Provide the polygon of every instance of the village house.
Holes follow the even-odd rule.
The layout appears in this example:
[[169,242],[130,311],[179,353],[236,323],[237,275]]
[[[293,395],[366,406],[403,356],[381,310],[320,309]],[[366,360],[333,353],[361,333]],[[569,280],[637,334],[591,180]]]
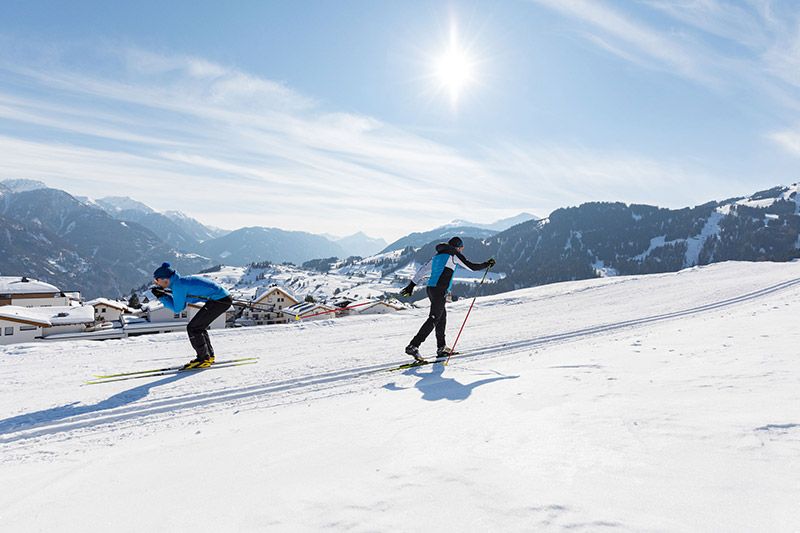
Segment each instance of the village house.
[[[249,326],[286,323],[289,320],[283,311],[287,308],[296,305],[301,302],[285,289],[276,285],[273,285],[269,287],[261,287],[254,297],[248,303],[253,307],[246,307],[243,311],[242,316],[236,320],[236,325]],[[290,318],[294,319],[294,315]]]
[[49,320],[50,326],[44,327],[42,331],[42,339],[54,338],[55,335],[79,333],[84,332],[95,324],[95,314],[92,306],[84,305],[80,306],[63,306],[31,309]]
[[336,314],[340,316],[362,315],[385,314],[397,312],[406,309],[404,305],[396,300],[388,300],[366,299],[357,300],[345,298],[334,302],[334,305],[344,309]]
[[95,323],[94,310],[91,306],[61,306],[32,308],[13,305],[0,306],[0,344],[6,345],[33,341],[38,339],[51,340],[59,340],[65,336],[82,333],[88,330]]
[[332,306],[314,302],[302,302],[283,310],[286,320],[291,321],[303,319],[313,320],[318,319],[327,319],[334,318],[337,313],[333,312],[337,309]]
[[360,315],[368,315],[392,313],[404,310],[406,308],[397,302],[378,300],[367,300],[365,301],[359,301],[349,305],[358,306],[351,310],[353,314]]
[[29,309],[17,306],[5,305],[0,306],[0,345],[6,345],[33,341],[42,336],[42,328],[51,326],[50,322]]
[[69,296],[53,285],[26,277],[10,276],[0,276],[0,306],[10,305],[22,307],[42,307],[65,306],[70,304]]
[[[156,300],[142,305],[138,313],[140,316],[123,315],[121,318],[124,330],[128,336],[179,331],[184,331],[190,320],[197,314],[204,304],[189,304],[181,313],[175,313]],[[224,313],[210,324],[209,329],[223,329],[226,325],[226,317]]]
[[131,308],[123,301],[111,300],[104,298],[98,298],[85,303],[94,307],[95,311],[95,318],[98,323],[120,321],[122,314],[135,314],[138,310]]

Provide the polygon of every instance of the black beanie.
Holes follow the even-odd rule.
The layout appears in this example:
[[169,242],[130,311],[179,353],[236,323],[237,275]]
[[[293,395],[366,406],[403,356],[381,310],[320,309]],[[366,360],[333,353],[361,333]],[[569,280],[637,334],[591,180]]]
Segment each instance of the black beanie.
[[447,243],[456,248],[459,248],[463,246],[463,242],[461,238],[456,236],[456,237],[451,238]]

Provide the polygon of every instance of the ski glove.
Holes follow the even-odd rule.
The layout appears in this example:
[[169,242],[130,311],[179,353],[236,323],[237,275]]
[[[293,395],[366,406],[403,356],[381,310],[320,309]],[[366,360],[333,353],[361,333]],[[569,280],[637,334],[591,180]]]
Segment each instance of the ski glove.
[[414,288],[416,284],[412,281],[404,288],[400,291],[400,295],[404,297],[410,297],[413,293]]
[[486,263],[487,264],[489,268],[491,268],[495,266],[496,262],[494,258],[490,258]]
[[167,293],[163,288],[162,288],[158,286],[154,286],[149,289],[152,294],[157,298],[160,298],[168,294]]

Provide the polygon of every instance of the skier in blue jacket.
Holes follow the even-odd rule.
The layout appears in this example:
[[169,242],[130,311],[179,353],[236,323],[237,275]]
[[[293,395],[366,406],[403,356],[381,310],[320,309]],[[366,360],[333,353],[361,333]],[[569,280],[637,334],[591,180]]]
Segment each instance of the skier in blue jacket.
[[495,265],[495,259],[490,259],[483,263],[476,264],[466,259],[462,254],[464,247],[462,239],[454,236],[448,243],[441,243],[436,246],[437,254],[417,271],[412,280],[400,293],[401,296],[411,296],[416,285],[422,281],[425,277],[429,277],[426,290],[431,304],[429,317],[404,351],[416,360],[421,362],[426,361],[419,355],[419,347],[435,328],[437,344],[437,358],[449,356],[450,349],[446,345],[445,337],[446,317],[446,296],[451,288],[454,274],[459,266],[475,271],[482,270]]
[[214,320],[227,311],[233,301],[227,290],[211,280],[200,276],[190,276],[182,277],[167,263],[163,263],[154,273],[154,281],[156,286],[149,289],[164,306],[176,313],[182,312],[189,303],[205,302],[205,304],[186,326],[190,342],[196,353],[196,358],[185,365],[184,369],[210,367],[214,361],[214,351],[208,334],[207,329]]

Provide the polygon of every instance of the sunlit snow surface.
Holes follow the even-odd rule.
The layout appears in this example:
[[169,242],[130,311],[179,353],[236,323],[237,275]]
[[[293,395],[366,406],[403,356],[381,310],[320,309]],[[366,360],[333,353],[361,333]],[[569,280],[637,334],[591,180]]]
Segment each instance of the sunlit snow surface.
[[[97,385],[82,385],[92,374],[169,365],[188,360],[191,348],[179,333],[115,341],[17,345],[0,348],[0,531],[339,531],[797,531],[800,514],[800,262],[787,263],[725,263],[660,275],[606,278],[546,286],[478,299],[458,347],[467,352],[448,366],[431,365],[400,372],[380,371],[408,360],[401,351],[427,314],[424,308],[388,315],[210,332],[219,357],[260,356],[258,365]],[[451,343],[470,302],[464,300],[447,308]],[[434,351],[433,339],[422,346],[425,354]]]

